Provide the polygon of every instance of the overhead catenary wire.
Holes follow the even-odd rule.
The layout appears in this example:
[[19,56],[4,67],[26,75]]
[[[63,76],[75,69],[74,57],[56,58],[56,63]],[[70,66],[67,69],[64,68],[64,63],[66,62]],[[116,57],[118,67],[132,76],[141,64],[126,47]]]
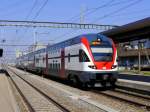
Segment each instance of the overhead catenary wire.
[[[119,13],[119,12],[124,10],[132,6],[137,4],[138,3],[142,1],[143,0],[137,0],[129,4],[114,11],[109,13],[109,14],[103,16],[99,18],[92,22],[96,22],[98,20],[106,18],[113,15],[114,14]],[[104,8],[110,5],[113,6],[121,4],[123,2],[118,2],[113,4],[111,3],[115,1],[114,0],[110,0],[112,1],[108,2],[105,4],[96,8],[92,8],[95,9],[85,14],[86,16],[93,13],[98,10],[102,8]],[[64,36],[65,36],[72,33],[73,32],[68,32],[66,33],[65,33],[61,35],[56,37],[57,38]]]
[[[49,0],[45,0],[45,1],[35,15],[32,19],[32,21],[36,19],[40,14],[41,12],[47,4]],[[37,3],[37,0],[35,0],[35,1],[29,13],[29,16],[30,14],[33,10]],[[25,34],[26,32],[27,34],[28,29],[28,27],[25,31],[24,36]],[[28,15],[27,14],[27,16],[28,16]],[[27,17],[26,16],[26,18],[27,18]]]
[[[85,15],[89,14],[96,11],[97,10],[105,7],[110,4],[114,1],[116,0],[110,0],[110,1],[96,8],[89,9]],[[59,37],[63,37],[69,34],[72,34],[74,31],[69,32],[71,31],[67,32],[63,34],[56,37],[54,38],[59,39]],[[76,19],[75,20],[79,19],[80,14],[79,14],[77,15],[76,15],[67,20],[68,21],[73,21],[75,17]],[[76,30],[75,33],[77,30],[76,28]],[[93,9],[94,9],[94,10],[93,11]],[[96,10],[95,11],[95,9],[96,9]],[[92,11],[91,12],[91,10],[92,10]]]
[[[97,9],[103,8],[113,2],[115,0],[112,0],[108,2],[96,8],[99,8]],[[56,39],[59,39],[59,37],[63,37],[74,32],[74,31],[69,32],[71,31],[67,32],[63,34],[56,37]],[[79,18],[80,14],[79,15],[75,15],[77,16],[72,17],[66,21],[71,21],[75,18],[78,17],[77,20]],[[92,10],[92,12],[89,10],[88,11],[87,15],[88,14],[94,12],[95,10],[96,9]],[[89,11],[90,11],[90,12],[89,13]],[[86,14],[85,13],[85,15],[86,15]],[[76,31],[77,31],[77,30],[76,29]]]
[[[119,16],[126,16],[130,14],[133,14],[131,15],[135,14],[144,13],[150,11],[150,8],[145,8],[147,9],[133,11],[121,13],[112,15],[111,17],[114,16],[118,17]],[[149,15],[150,15],[150,14],[149,13]]]
[[25,20],[29,20],[28,19],[30,16],[34,8],[36,7],[38,0],[35,0],[29,12],[25,18]]
[[[97,10],[105,7],[112,3],[112,2],[116,0],[112,0],[108,2],[95,8],[88,9],[86,13],[85,11],[85,15],[87,15],[96,11]],[[76,15],[67,20],[68,21],[74,21],[80,18],[80,14],[79,14],[77,15]]]
[[[25,18],[25,21],[28,20],[28,19],[33,11],[34,8],[36,7],[38,0],[35,0],[30,10]],[[23,36],[25,36],[26,32],[27,34],[28,29],[29,28],[25,29]],[[20,37],[18,40],[19,42]]]
[[[116,0],[112,0],[96,8],[92,8],[94,9],[86,14],[91,14],[92,13],[99,9],[106,7],[106,6],[111,4]],[[64,34],[60,36],[60,37],[64,36],[68,34],[70,34],[70,32],[68,32]],[[40,9],[44,7],[46,4],[48,0],[46,0],[44,4],[42,5],[44,6],[40,8]],[[120,4],[120,2],[118,2],[114,4],[111,6],[115,5]],[[39,13],[37,13],[35,17],[37,17]],[[41,10],[37,11],[40,12],[40,11]],[[72,33],[72,32],[71,31],[71,33]]]
[[[90,11],[88,11],[87,16]],[[94,7],[93,10],[91,10],[91,12],[94,10]],[[71,33],[70,32],[68,34],[71,34],[72,32]],[[96,8],[95,8],[96,11],[98,11],[98,10],[96,10]],[[66,36],[67,34],[63,35]],[[110,6],[110,4],[108,6]],[[93,14],[92,12],[91,14]],[[37,15],[37,17],[39,16]],[[91,15],[89,14],[89,15]],[[109,16],[109,17],[111,17]],[[112,5],[112,4],[111,5]],[[74,32],[74,31],[73,31]],[[61,37],[62,37],[62,36]]]
[[37,12],[33,18],[33,20],[37,18],[40,14],[41,12],[47,4],[49,0],[45,0],[45,1],[38,11]]
[[139,13],[138,15],[134,16],[133,15],[130,17],[126,17],[126,15],[120,16],[116,17],[118,18],[115,17],[110,21],[115,24],[116,23],[117,25],[120,21],[122,25],[122,21],[125,20],[126,20],[127,23],[131,23],[132,22],[137,21],[137,17],[139,21],[140,20],[143,19],[143,15],[145,19],[146,18],[150,16],[150,14],[141,14]]
[[35,45],[31,44],[33,45],[23,44],[0,44],[0,46],[47,46],[47,44],[43,45]]
[[129,12],[118,13],[111,16],[112,17],[114,18],[111,18],[111,22],[115,24],[116,21],[118,24],[119,20],[121,22],[123,20],[130,20],[130,23],[133,19],[133,21],[137,20],[138,17],[140,21],[141,18],[142,20],[144,15],[145,18],[150,16],[150,14],[145,12],[149,12],[150,8],[146,8],[142,10],[133,10],[132,12],[132,10]]
[[[119,4],[129,2],[127,1],[120,2],[112,3],[116,0],[112,0],[102,5],[95,8],[93,8],[89,9],[85,15],[86,16],[87,16],[99,10],[100,9],[105,8],[109,6],[110,8],[110,6],[114,6],[119,5]],[[69,32],[67,32],[61,35],[56,37],[58,39],[60,37],[66,36],[67,35],[73,33],[73,31]],[[77,15],[75,16],[68,20],[68,21],[72,20],[77,17],[78,18],[74,20],[80,19],[79,18],[80,15]]]
[[[103,8],[111,7],[119,5],[123,3],[127,3],[130,1],[124,0],[126,1],[121,1],[113,3],[115,0],[112,0],[104,4],[97,7],[91,8],[86,11],[85,16],[88,16]],[[80,18],[80,14],[79,14],[75,16],[74,16],[70,19],[66,20],[69,21],[74,21],[79,19]]]
[[119,13],[124,10],[130,7],[132,7],[132,6],[137,4],[143,0],[137,0],[133,2],[118,9],[107,14],[105,14],[105,15],[100,17],[93,21],[91,22],[94,23],[100,20],[111,16],[117,13]]

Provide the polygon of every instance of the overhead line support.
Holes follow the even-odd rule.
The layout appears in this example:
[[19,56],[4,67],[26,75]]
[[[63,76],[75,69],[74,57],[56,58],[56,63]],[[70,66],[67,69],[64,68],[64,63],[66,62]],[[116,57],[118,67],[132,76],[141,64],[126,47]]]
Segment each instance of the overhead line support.
[[0,20],[0,26],[14,26],[18,27],[16,26],[23,27],[41,27],[56,28],[70,28],[85,29],[94,29],[103,30],[107,30],[118,27],[119,26],[111,25],[107,25],[91,24],[87,24],[73,23],[69,23],[53,22],[46,22],[30,21],[18,21],[4,20]]

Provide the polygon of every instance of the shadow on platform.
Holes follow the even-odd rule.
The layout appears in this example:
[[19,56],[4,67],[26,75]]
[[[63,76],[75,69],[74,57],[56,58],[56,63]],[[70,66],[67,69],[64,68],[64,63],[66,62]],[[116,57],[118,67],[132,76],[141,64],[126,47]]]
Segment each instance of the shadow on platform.
[[2,73],[6,73],[6,70],[4,69],[0,69],[0,76],[1,74]]

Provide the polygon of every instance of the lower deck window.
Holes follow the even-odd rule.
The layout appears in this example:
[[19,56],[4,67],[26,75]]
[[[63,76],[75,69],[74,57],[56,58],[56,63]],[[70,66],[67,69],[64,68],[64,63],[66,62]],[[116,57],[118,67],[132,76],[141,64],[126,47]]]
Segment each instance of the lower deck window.
[[79,62],[89,62],[90,61],[88,57],[85,52],[81,49],[79,51]]
[[93,53],[94,60],[97,61],[112,61],[112,56],[113,58],[112,53]]

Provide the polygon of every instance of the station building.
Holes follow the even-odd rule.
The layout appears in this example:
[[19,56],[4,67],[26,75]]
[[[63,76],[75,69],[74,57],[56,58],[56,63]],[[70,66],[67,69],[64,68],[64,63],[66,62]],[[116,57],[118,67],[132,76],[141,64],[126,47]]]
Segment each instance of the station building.
[[144,70],[144,69],[146,70],[150,69],[150,41],[149,39],[145,39],[143,40],[130,42],[120,43],[117,45],[118,51],[118,61],[120,68],[129,69],[138,69],[139,63],[139,57],[140,59],[141,69]]
[[150,17],[147,18],[143,19],[138,21],[121,26],[118,27],[107,31],[101,32],[100,33],[105,35],[113,39],[118,49],[118,61],[120,68],[127,69],[138,69],[140,63],[141,69],[143,69],[150,70]]

